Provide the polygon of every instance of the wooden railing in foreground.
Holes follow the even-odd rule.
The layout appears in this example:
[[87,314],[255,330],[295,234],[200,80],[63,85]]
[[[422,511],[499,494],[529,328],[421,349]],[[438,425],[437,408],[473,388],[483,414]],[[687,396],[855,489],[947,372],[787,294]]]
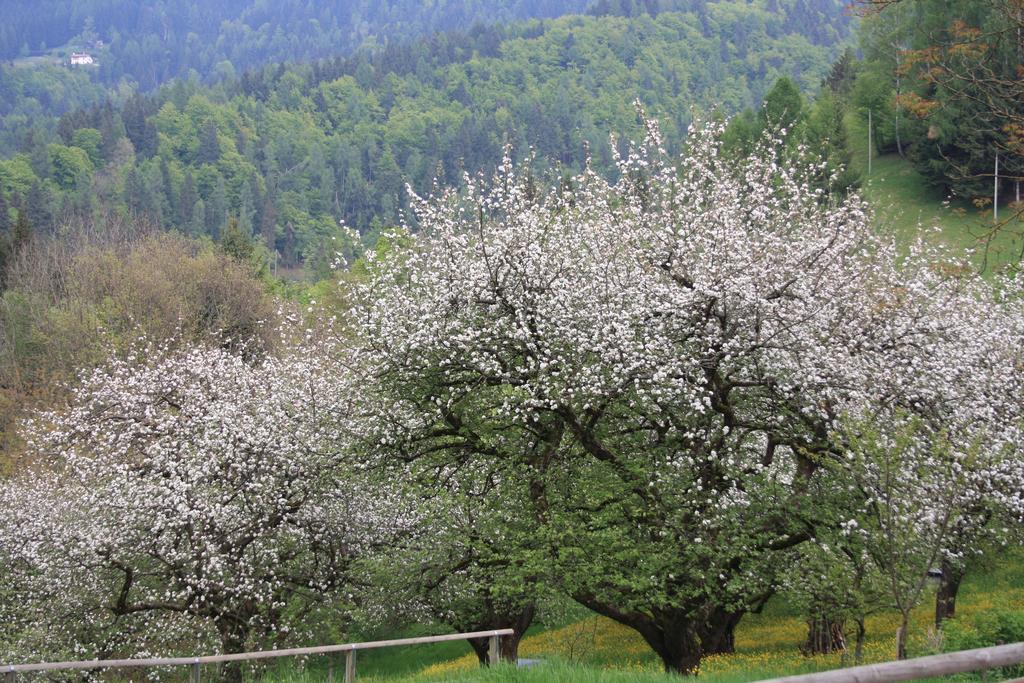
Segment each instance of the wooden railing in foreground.
[[239,653],[239,654],[192,657],[105,660],[9,665],[0,663],[0,674],[4,674],[4,683],[15,683],[18,672],[38,672],[45,671],[151,667],[186,666],[191,667],[191,683],[199,683],[202,665],[296,656],[323,655],[329,656],[328,680],[334,680],[333,654],[345,653],[344,682],[351,683],[356,677],[356,651],[389,647],[432,643],[480,638],[489,638],[489,657],[492,664],[499,662],[500,637],[515,634],[513,629],[496,630],[378,641]]
[[1016,643],[903,660],[772,679],[759,683],[865,683],[913,680],[1015,665],[1024,663],[1024,643]]

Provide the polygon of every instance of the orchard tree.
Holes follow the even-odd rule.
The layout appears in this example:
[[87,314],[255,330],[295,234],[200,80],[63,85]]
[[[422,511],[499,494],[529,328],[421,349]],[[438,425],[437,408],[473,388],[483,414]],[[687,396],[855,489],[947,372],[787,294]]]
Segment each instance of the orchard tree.
[[[906,402],[883,407],[847,430],[849,447],[844,467],[850,481],[863,495],[858,516],[868,552],[887,581],[892,601],[902,615],[897,654],[903,658],[909,614],[921,597],[929,569],[942,569],[936,600],[936,627],[954,613],[957,591],[969,560],[987,550],[1012,542],[1023,514],[1024,462],[1020,460],[1022,407],[1021,353],[1013,341],[1022,337],[1022,315],[1019,281],[1001,282],[1001,305],[991,305],[977,279],[967,278],[962,287],[976,290],[973,296],[960,298],[941,324],[969,329],[975,316],[985,316],[972,335],[932,342],[929,355],[915,361],[916,372],[928,382]],[[943,386],[941,394],[926,388]]]
[[[218,642],[223,653],[237,653],[261,642],[278,643],[319,613],[344,624],[354,564],[410,519],[386,492],[372,489],[345,459],[356,395],[331,348],[306,341],[281,358],[267,357],[253,364],[225,351],[191,347],[176,351],[149,344],[134,357],[118,360],[84,378],[67,411],[41,415],[29,425],[28,436],[36,465],[4,485],[2,549],[14,569],[10,581],[17,592],[2,595],[16,606],[19,658],[45,655],[43,648],[64,645],[79,657],[139,654],[179,646],[183,639],[201,646]],[[240,667],[226,669],[228,680],[242,680]]]
[[[411,620],[426,620],[447,625],[459,633],[511,628],[515,634],[501,637],[499,659],[514,664],[518,658],[518,643],[534,620],[543,598],[550,597],[550,580],[543,571],[544,543],[536,534],[538,528],[524,491],[513,490],[522,479],[496,469],[473,467],[452,468],[448,465],[431,467],[419,462],[392,472],[396,480],[417,482],[415,497],[422,502],[419,525],[378,563],[378,575],[399,615]],[[489,664],[489,637],[469,641],[482,666]]]
[[[824,464],[843,458],[848,449],[842,421],[892,405],[925,412],[966,379],[957,372],[919,372],[935,351],[973,343],[995,304],[986,286],[920,249],[902,257],[891,239],[874,232],[871,213],[857,196],[835,204],[810,181],[816,170],[778,151],[785,145],[767,135],[748,159],[735,160],[722,153],[715,128],[692,129],[681,164],[667,157],[656,124],[646,120],[647,138],[619,163],[619,180],[611,185],[591,170],[548,190],[507,158],[490,183],[468,178],[465,189],[416,203],[421,230],[410,249],[374,264],[369,282],[359,288],[354,320],[367,360],[375,365],[373,390],[382,392],[390,419],[378,446],[400,458],[410,448],[446,455],[451,469],[498,461],[526,487],[560,586],[582,604],[639,632],[672,672],[694,673],[704,653],[724,649],[738,619],[773,595],[793,549],[813,538],[817,527],[834,516]],[[960,408],[996,428],[1003,416],[973,402]],[[1004,346],[1019,346],[1010,329],[995,336]]]
[[[1012,491],[1019,491],[1024,482],[1017,454],[1019,437],[1014,433],[1012,445],[1003,445],[979,438],[969,442],[957,442],[946,430],[930,431],[920,418],[900,418],[886,422],[884,431],[862,426],[851,440],[849,464],[855,486],[865,494],[857,525],[855,518],[848,523],[864,540],[868,555],[883,579],[888,598],[902,616],[897,635],[897,658],[905,659],[910,614],[923,596],[930,570],[941,564],[944,572],[958,566],[963,554],[963,536],[978,538],[987,528],[986,520],[975,519],[982,500],[1004,497],[994,490],[1001,486],[999,471],[1009,465],[1013,471]],[[943,597],[942,584],[936,601],[939,609],[955,604],[955,590]]]
[[[866,621],[868,616],[891,608],[888,587],[867,551],[867,543],[855,519],[836,519],[834,524],[819,528],[813,541],[799,547],[795,554],[793,568],[783,576],[781,589],[791,604],[797,606],[807,618],[808,636],[801,650],[808,655],[842,651],[845,658],[849,653],[849,622],[853,621],[853,661],[858,664],[862,661],[867,632]],[[837,508],[836,512],[841,516],[844,510]]]
[[[550,596],[551,584],[544,542],[536,533],[543,525],[530,501],[530,477],[524,475],[514,449],[518,444],[499,438],[480,439],[476,427],[468,428],[461,420],[475,417],[472,409],[463,414],[448,413],[443,421],[423,429],[409,429],[405,423],[412,413],[396,414],[395,408],[406,403],[417,404],[419,410],[429,410],[443,389],[424,377],[415,387],[406,382],[383,381],[383,375],[371,374],[366,381],[367,408],[361,420],[364,467],[383,480],[403,483],[406,495],[420,501],[421,513],[417,526],[376,566],[393,612],[404,618],[424,619],[445,624],[460,632],[512,628],[515,634],[501,638],[500,658],[511,663],[517,661],[519,640],[534,620],[542,598]],[[357,307],[360,284],[375,280],[383,263],[403,258],[413,243],[407,231],[397,230],[382,236],[374,248],[348,272]],[[489,638],[469,641],[482,664],[489,663]],[[366,347],[367,357],[362,367],[375,374],[381,371],[373,350]],[[475,458],[483,452],[493,457]]]

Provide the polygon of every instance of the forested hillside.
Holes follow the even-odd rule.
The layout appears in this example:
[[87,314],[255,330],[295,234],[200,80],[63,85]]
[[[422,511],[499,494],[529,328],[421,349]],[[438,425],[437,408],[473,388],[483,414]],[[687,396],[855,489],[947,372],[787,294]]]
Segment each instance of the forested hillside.
[[169,228],[217,239],[232,216],[246,233],[257,235],[288,264],[304,262],[325,269],[344,236],[340,221],[364,234],[399,222],[408,198],[405,185],[424,193],[434,182],[459,183],[462,173],[491,169],[509,143],[519,157],[535,153],[539,169],[552,163],[578,170],[588,143],[597,168],[608,172],[614,164],[608,133],[637,134],[636,99],[663,122],[669,147],[677,148],[692,117],[755,106],[776,77],[789,75],[806,91],[816,90],[842,46],[849,22],[838,3],[824,3],[815,11],[803,0],[782,7],[773,0],[766,4],[741,2],[695,3],[690,11],[646,13],[608,6],[603,14],[477,28],[310,64],[269,66],[209,87],[181,79],[152,96],[131,95],[122,106],[108,103],[68,113],[50,130],[26,114],[9,115],[8,143],[19,151],[0,164],[0,187],[9,206],[25,205],[33,230],[48,232],[59,215],[92,211],[96,205],[119,206]]
[[125,77],[146,91],[174,77],[187,77],[191,69],[201,75],[225,75],[271,61],[306,61],[363,47],[372,48],[435,32],[463,28],[476,23],[491,23],[551,17],[584,11],[588,0],[444,0],[426,3],[419,0],[331,0],[322,2],[234,0],[215,0],[142,3],[131,0],[13,0],[4,4],[4,22],[0,26],[0,60],[41,52],[65,45],[95,51],[99,61],[98,78],[109,85]]

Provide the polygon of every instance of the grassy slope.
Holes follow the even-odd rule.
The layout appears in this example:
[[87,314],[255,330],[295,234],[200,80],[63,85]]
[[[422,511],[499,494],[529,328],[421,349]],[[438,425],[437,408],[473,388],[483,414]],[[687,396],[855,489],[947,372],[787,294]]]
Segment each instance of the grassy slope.
[[[875,207],[881,229],[894,231],[901,241],[908,242],[921,234],[944,243],[956,252],[968,253],[980,269],[990,272],[1009,263],[1019,261],[1024,244],[1020,234],[1024,229],[1021,223],[1006,226],[993,235],[991,212],[980,210],[966,202],[948,202],[937,189],[931,188],[909,162],[894,154],[873,158],[871,175],[866,177],[862,189],[863,194]],[[866,139],[865,125],[859,119],[850,115],[847,119],[848,138],[853,146],[852,166],[866,176],[867,146],[857,143]]]

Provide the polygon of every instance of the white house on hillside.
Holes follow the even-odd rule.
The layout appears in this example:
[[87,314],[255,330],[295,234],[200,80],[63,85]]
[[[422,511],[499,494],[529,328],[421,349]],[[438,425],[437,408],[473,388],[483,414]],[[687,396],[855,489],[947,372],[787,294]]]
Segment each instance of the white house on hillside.
[[90,65],[94,64],[94,60],[90,54],[86,53],[72,53],[70,59],[71,65]]

